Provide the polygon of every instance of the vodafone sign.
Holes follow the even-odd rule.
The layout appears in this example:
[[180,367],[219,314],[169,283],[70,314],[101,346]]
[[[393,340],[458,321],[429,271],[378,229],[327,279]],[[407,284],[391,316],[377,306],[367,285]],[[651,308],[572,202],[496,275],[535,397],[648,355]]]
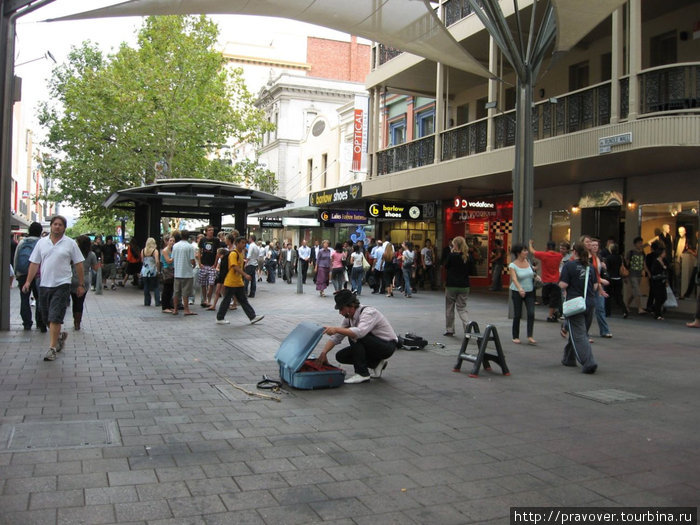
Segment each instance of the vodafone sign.
[[454,207],[460,209],[496,209],[495,203],[487,201],[479,200],[470,200],[457,196],[454,200]]

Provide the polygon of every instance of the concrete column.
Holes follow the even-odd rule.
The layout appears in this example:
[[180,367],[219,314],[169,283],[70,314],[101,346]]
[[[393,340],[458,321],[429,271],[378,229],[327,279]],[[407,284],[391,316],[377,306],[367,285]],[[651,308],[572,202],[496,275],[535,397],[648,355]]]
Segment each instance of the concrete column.
[[612,13],[612,35],[611,62],[611,115],[610,120],[611,124],[618,123],[620,118],[620,78],[624,73],[623,63],[624,39],[623,16],[622,8],[619,8]]
[[444,76],[444,67],[439,61],[436,65],[436,74],[437,78],[436,83],[435,124],[434,160],[434,164],[441,162],[441,149],[442,139],[441,134],[444,129],[445,115]]
[[410,142],[414,140],[415,122],[414,110],[415,110],[415,97],[408,97],[407,101],[406,116],[406,142]]
[[[494,108],[488,110],[487,131],[487,151],[493,151],[495,140],[494,118],[498,111]],[[498,48],[493,37],[489,37],[489,71],[496,76],[498,64]],[[493,78],[488,79],[488,101],[497,101],[498,81]]]
[[642,67],[642,34],[641,11],[641,0],[629,0],[628,4],[629,8],[629,21],[628,25],[629,39],[627,50],[629,54],[629,109],[628,120],[633,120],[637,118],[639,111],[640,94],[639,89],[639,73]]

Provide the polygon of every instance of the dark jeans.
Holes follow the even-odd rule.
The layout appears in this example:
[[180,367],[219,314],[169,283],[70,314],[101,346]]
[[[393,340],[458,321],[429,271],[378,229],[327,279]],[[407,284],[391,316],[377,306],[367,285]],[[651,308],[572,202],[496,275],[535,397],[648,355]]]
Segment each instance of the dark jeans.
[[30,296],[33,295],[36,301],[35,312],[36,324],[38,328],[46,327],[46,325],[43,321],[39,304],[39,292],[37,282],[37,278],[33,280],[30,286],[30,291],[26,294],[21,291],[22,288],[26,282],[27,275],[16,275],[20,291],[20,314],[25,328],[32,328],[32,313],[30,303]]
[[256,292],[256,282],[257,278],[256,274],[258,267],[257,265],[247,265],[245,268],[245,273],[251,276],[250,281],[244,279],[244,287],[246,294],[249,290],[249,297],[254,297]]
[[309,262],[309,261],[302,260],[301,262],[302,282],[304,285],[306,282],[308,272]]
[[651,283],[650,295],[654,296],[653,297],[653,310],[656,317],[662,316],[663,312],[663,306],[667,298],[666,283],[662,281],[656,281],[652,280]]
[[525,304],[527,313],[527,337],[532,337],[534,330],[535,308],[535,291],[526,292],[525,297],[521,297],[518,291],[510,290],[514,308],[514,314],[512,328],[512,335],[513,339],[519,338],[520,328],[520,321],[522,314],[522,309],[523,303]]
[[277,260],[269,260],[267,263],[267,283],[276,283],[276,274],[278,270],[277,265]]
[[144,305],[150,306],[151,302],[151,292],[153,292],[155,300],[155,305],[160,307],[161,303],[160,292],[157,276],[148,277],[142,276],[142,280],[144,287]]
[[502,279],[503,265],[499,263],[494,263],[492,269],[492,282],[490,290],[495,291],[500,291],[502,288]]
[[173,296],[174,280],[163,281],[163,287],[161,297],[161,306],[163,310],[169,309],[173,309]]
[[369,372],[368,368],[376,368],[380,360],[389,358],[394,352],[396,348],[396,341],[385,341],[371,334],[369,334],[362,338],[355,341],[350,341],[350,345],[336,353],[336,358],[338,362],[345,364],[353,364],[355,373],[364,376],[369,376]]
[[611,316],[612,304],[613,301],[622,308],[624,314],[628,314],[628,310],[623,298],[623,280],[620,278],[610,278],[610,284],[606,290],[609,295],[609,297],[605,299],[605,316]]
[[223,297],[216,316],[217,320],[223,320],[225,317],[231,303],[232,298],[235,296],[239,304],[242,308],[249,319],[252,320],[256,315],[254,309],[250,304],[246,295],[244,287],[224,287]]

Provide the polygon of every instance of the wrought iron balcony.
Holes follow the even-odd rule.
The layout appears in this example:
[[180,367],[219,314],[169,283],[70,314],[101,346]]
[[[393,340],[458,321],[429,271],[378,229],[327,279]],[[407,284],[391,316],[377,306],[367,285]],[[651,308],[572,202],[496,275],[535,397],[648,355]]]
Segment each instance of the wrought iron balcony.
[[414,168],[434,163],[435,135],[430,135],[425,137],[377,152],[377,167],[378,175],[382,175]]
[[640,114],[664,112],[675,112],[700,108],[700,63],[688,63],[686,64],[677,64],[652,68],[641,72],[639,76],[640,98]]
[[486,151],[487,143],[487,119],[483,119],[445,131],[441,134],[442,144],[441,160],[448,160]]
[[379,51],[378,55],[379,65],[381,65],[385,63],[399,55],[403,53],[401,50],[389,47],[382,44],[378,44],[378,51]]

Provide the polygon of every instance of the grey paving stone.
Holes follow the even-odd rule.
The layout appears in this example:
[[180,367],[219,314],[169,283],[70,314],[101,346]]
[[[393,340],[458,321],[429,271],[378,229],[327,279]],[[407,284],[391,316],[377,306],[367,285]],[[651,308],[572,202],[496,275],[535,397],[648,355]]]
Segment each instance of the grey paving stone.
[[213,478],[198,480],[190,480],[186,482],[190,493],[194,496],[201,496],[236,492],[240,490],[238,486],[232,477],[215,477]]
[[109,486],[130,485],[137,485],[157,482],[158,480],[154,470],[136,470],[138,471],[108,472]]
[[222,494],[221,498],[226,507],[230,511],[237,511],[247,509],[256,509],[278,505],[278,503],[269,491],[265,490],[251,490],[243,492]]
[[166,500],[155,500],[153,501],[123,503],[115,504],[114,507],[117,522],[144,521],[171,518],[172,514]]
[[178,481],[174,482],[165,482],[137,485],[135,489],[138,495],[138,500],[143,501],[156,500],[190,496],[191,494],[184,481]]
[[174,516],[176,517],[199,516],[205,513],[210,513],[223,512],[227,510],[219,496],[213,495],[208,496],[199,496],[187,497],[168,499],[168,503]]
[[5,480],[5,485],[3,491],[5,495],[30,493],[31,492],[43,492],[56,490],[57,482],[56,476],[40,476],[32,478],[13,478]]
[[35,492],[31,494],[29,506],[30,510],[47,508],[70,507],[79,507],[84,505],[84,496],[82,490],[76,489],[75,490],[44,492]]
[[87,459],[82,461],[83,469],[83,473],[92,473],[116,471],[129,471],[129,464],[126,458],[112,458],[110,459]]
[[208,514],[203,516],[204,522],[208,525],[229,525],[233,523],[237,525],[265,525],[265,522],[257,512],[253,510],[243,510],[245,511],[229,512],[214,514]]
[[235,478],[236,482],[243,491],[247,491],[263,489],[269,489],[286,487],[287,483],[280,473],[274,472],[275,473],[256,474],[252,475],[236,476]]
[[16,512],[8,512],[0,511],[1,524],[5,525],[44,525],[56,522],[57,510],[55,509],[42,509],[44,510],[39,510]]
[[282,505],[290,505],[300,503],[308,503],[314,501],[323,501],[328,499],[328,496],[321,491],[318,487],[311,485],[304,485],[295,487],[277,489],[273,489],[270,491],[277,501]]
[[138,497],[136,489],[130,486],[121,486],[117,487],[110,487],[88,488],[85,489],[85,505],[95,505],[119,503],[138,501]]
[[327,501],[308,503],[311,507],[323,520],[327,520],[347,518],[355,518],[372,514],[370,510],[357,499],[348,497],[348,498],[335,499]]
[[200,479],[206,478],[207,476],[201,466],[190,466],[189,467],[171,468],[157,468],[156,472],[159,482],[168,482],[181,480]]
[[57,525],[96,525],[114,523],[115,515],[112,505],[87,505],[89,506],[74,508],[62,508],[58,510],[58,516]]
[[313,523],[319,520],[319,515],[308,505],[304,504],[274,507],[258,509],[258,512],[265,522],[269,524],[302,525]]
[[28,492],[23,494],[19,494],[0,496],[0,518],[5,513],[28,510],[29,496]]
[[79,461],[65,461],[67,462],[45,463],[40,463],[35,465],[33,473],[34,476],[61,475],[59,474],[78,474],[82,472],[82,463]]

